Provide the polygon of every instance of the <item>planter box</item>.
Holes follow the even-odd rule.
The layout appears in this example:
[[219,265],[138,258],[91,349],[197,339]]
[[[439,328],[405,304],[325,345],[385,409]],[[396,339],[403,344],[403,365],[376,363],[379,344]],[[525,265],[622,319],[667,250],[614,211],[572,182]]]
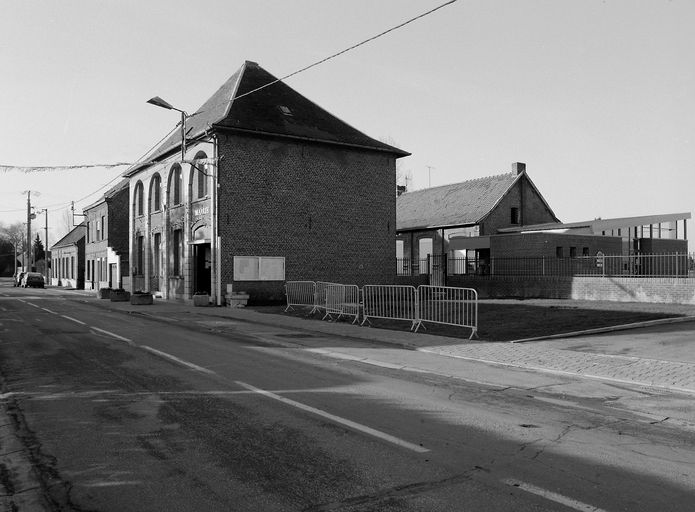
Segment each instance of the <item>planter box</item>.
[[149,305],[153,304],[153,296],[150,294],[133,294],[130,299],[131,305]]
[[130,292],[124,291],[112,291],[110,295],[110,298],[111,302],[121,302],[130,301],[131,297]]
[[193,301],[194,307],[208,307],[210,304],[210,296],[208,295],[194,295],[193,297]]
[[111,295],[112,289],[108,288],[102,288],[97,290],[96,295],[98,299],[110,299]]
[[228,307],[246,307],[249,297],[249,295],[245,293],[233,293],[227,297],[227,303]]

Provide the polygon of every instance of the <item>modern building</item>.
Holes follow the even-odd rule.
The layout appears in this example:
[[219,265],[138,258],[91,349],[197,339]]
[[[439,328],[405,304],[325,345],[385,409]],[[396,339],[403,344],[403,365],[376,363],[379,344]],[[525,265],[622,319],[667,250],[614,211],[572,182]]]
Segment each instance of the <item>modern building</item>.
[[51,247],[52,257],[52,272],[51,285],[58,286],[80,289],[84,289],[85,253],[85,241],[87,230],[86,222],[82,222],[71,230],[68,234]]
[[129,236],[128,232],[129,218],[129,180],[125,179],[106,192],[98,201],[83,209],[87,228],[85,246],[86,265],[85,270],[85,289],[97,290],[101,288],[129,288],[130,273],[129,264]]
[[[249,60],[192,115],[182,112],[182,131],[174,133],[141,162],[123,173],[130,182],[130,256],[132,291],[160,292],[165,299],[190,299],[196,293],[209,294],[218,305],[229,290],[249,292],[251,300],[282,299],[285,280],[320,280],[359,284],[392,282],[396,224],[396,160],[408,153],[367,136],[309,100]],[[158,97],[154,104],[171,107]]]

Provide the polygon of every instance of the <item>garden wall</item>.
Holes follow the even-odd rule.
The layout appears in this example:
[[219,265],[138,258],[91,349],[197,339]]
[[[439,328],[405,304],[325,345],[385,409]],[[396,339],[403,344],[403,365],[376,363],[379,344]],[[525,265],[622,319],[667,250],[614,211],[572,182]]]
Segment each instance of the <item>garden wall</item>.
[[540,277],[532,278],[516,276],[448,276],[447,286],[475,288],[480,298],[543,298],[554,299],[599,300],[626,302],[695,304],[695,279],[679,278],[631,278],[609,277]]

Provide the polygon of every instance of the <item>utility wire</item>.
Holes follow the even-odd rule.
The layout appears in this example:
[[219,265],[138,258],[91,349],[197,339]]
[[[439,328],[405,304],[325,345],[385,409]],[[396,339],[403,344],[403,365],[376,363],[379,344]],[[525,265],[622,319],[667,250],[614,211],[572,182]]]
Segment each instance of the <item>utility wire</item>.
[[[451,0],[443,4],[380,33],[352,46],[289,74],[243,94],[234,97],[232,100],[236,100],[252,94],[277,83],[285,80],[326,62],[359,47],[386,35],[405,26],[429,15],[447,6],[456,2],[458,0]],[[42,166],[38,167],[22,166],[0,165],[0,172],[18,171],[27,173],[57,170],[64,170],[97,167],[108,168],[123,166],[130,166],[138,164],[146,164],[151,162],[138,162],[130,163],[120,162],[109,164],[93,164],[65,166]],[[141,157],[142,158],[153,150],[173,132],[173,130],[163,138]],[[206,111],[199,111],[192,115],[196,115]]]
[[403,27],[415,21],[431,14],[442,8],[455,2],[457,0],[452,0],[406,21],[394,27],[367,39],[346,49],[332,55],[314,63],[290,74],[257,88],[240,95],[234,97],[235,100],[251,94],[303,72],[328,61],[361,46]]

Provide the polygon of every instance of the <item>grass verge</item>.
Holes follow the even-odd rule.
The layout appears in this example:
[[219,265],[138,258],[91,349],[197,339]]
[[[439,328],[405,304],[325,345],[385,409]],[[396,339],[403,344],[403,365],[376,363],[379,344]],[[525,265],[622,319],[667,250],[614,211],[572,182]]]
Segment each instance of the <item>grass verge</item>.
[[[479,301],[478,320],[478,334],[481,341],[501,342],[575,332],[598,328],[611,327],[659,319],[687,316],[695,316],[695,306],[672,304],[626,303],[600,301],[582,301],[539,299],[527,300],[483,300]],[[433,335],[461,338],[468,338],[471,332],[470,328],[429,323],[424,323],[426,329],[420,328],[418,332]],[[310,313],[310,309],[299,308],[284,313],[285,306],[259,306],[252,308],[259,312],[300,317],[312,321],[323,321],[323,313]],[[409,321],[374,319],[371,327],[409,332],[411,325]],[[334,321],[350,323],[351,319],[342,318]]]

